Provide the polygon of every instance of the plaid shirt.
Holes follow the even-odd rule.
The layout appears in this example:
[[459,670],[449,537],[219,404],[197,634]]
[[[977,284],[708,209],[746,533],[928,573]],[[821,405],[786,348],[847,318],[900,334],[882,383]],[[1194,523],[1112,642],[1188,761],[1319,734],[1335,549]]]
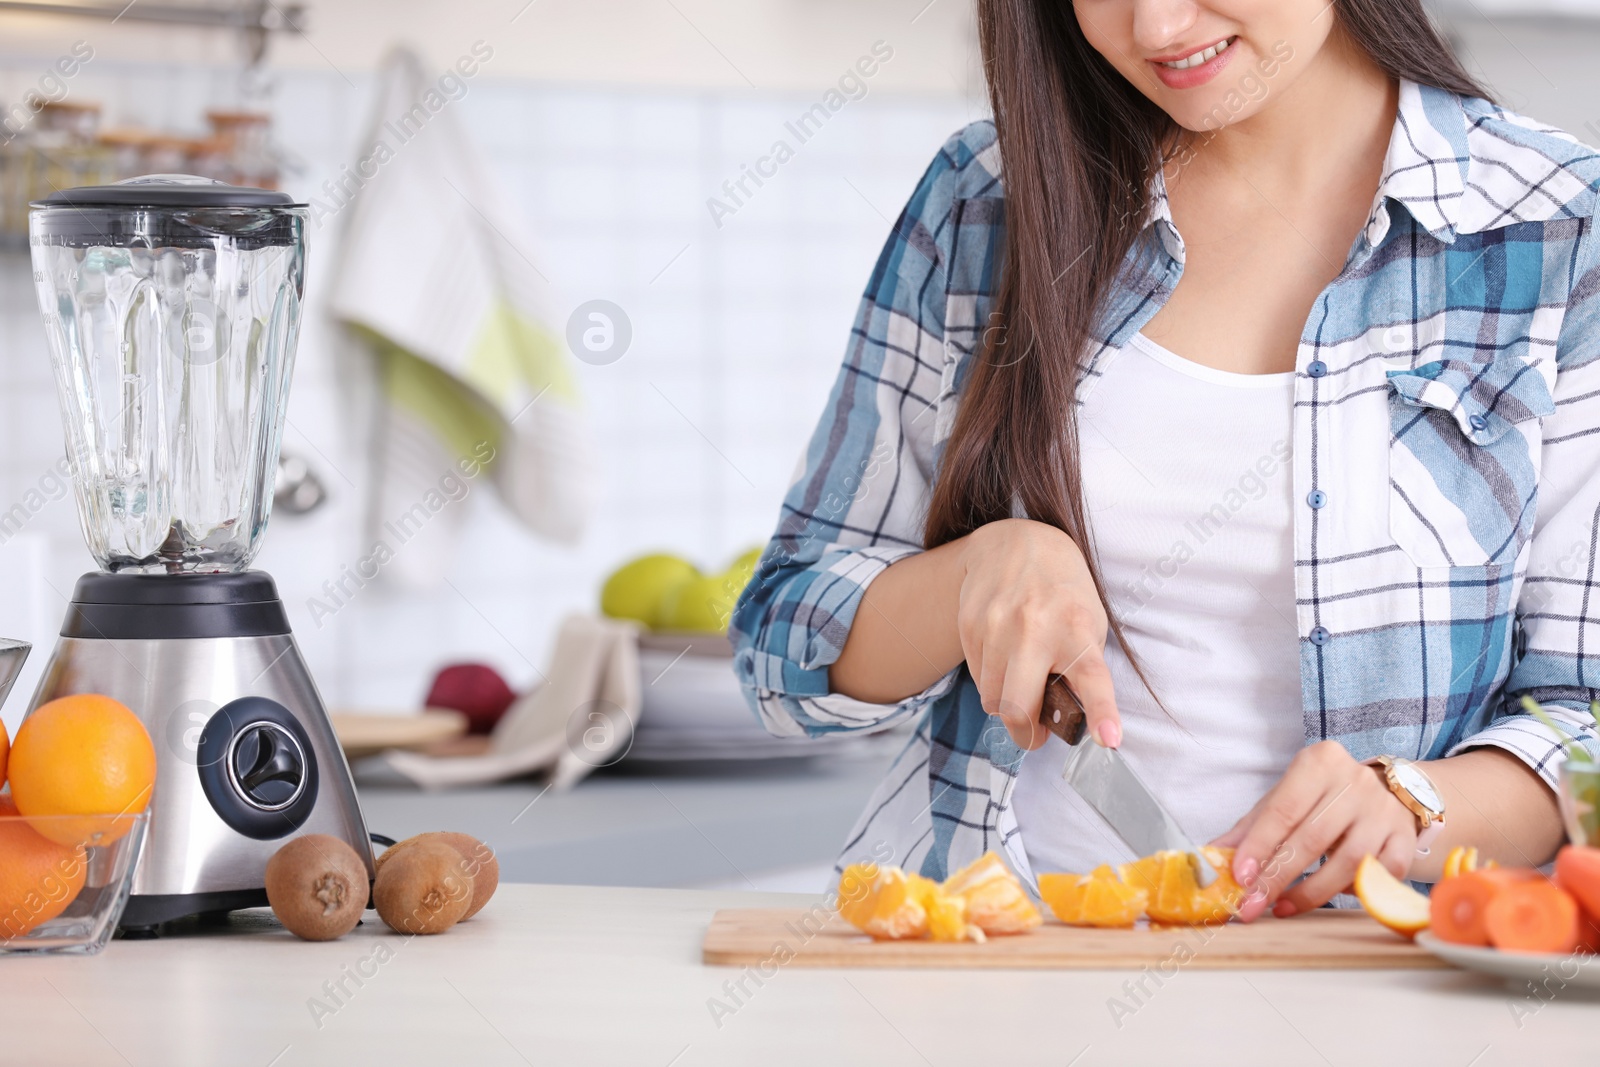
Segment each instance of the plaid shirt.
[[[1600,517],[1600,239],[1591,234],[1600,156],[1562,133],[1476,100],[1405,82],[1377,199],[1341,273],[1317,298],[1297,348],[1293,424],[1295,588],[1306,743],[1335,738],[1361,760],[1381,753],[1432,760],[1483,745],[1508,750],[1551,782],[1561,757],[1557,739],[1516,705],[1528,693],[1595,754],[1600,750],[1589,702],[1600,693],[1600,610],[1596,571]],[[968,127],[944,145],[901,215],[869,281],[842,368],[758,571],[733,615],[737,673],[765,727],[780,736],[862,729],[915,716],[917,730],[853,830],[839,862],[885,857],[937,879],[998,844],[1024,876],[1031,874],[1008,800],[1023,753],[986,713],[965,666],[897,705],[871,705],[830,692],[828,679],[867,585],[890,564],[920,550],[924,512],[972,359],[981,346],[1000,273],[1004,214],[995,129],[985,121]],[[1185,255],[1158,178],[1148,221],[1125,263],[1095,336],[1079,395],[1173,292]]]

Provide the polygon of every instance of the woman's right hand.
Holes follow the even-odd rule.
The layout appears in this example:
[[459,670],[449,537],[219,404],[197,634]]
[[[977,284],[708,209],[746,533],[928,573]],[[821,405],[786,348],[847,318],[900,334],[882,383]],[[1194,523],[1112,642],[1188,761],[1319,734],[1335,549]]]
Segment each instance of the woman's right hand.
[[970,673],[978,686],[984,711],[1001,719],[1015,743],[1028,751],[1043,746],[1048,736],[1039,720],[1044,689],[1050,674],[1063,674],[1085,708],[1088,735],[1110,748],[1120,745],[1121,729],[1112,682],[1104,657],[1109,622],[1081,550],[1069,536],[1053,526],[1027,519],[1008,519],[987,524],[963,539],[958,621],[960,639]]

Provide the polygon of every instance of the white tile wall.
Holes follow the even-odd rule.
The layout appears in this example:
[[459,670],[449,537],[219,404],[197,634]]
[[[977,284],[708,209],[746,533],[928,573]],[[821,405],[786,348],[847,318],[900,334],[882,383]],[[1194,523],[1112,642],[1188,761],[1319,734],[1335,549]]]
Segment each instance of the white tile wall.
[[[415,707],[437,665],[469,657],[495,664],[518,686],[537,676],[551,631],[565,612],[592,608],[604,573],[631,554],[661,547],[714,567],[767,536],[795,462],[833,378],[859,294],[891,220],[945,136],[975,115],[960,97],[898,97],[878,92],[846,106],[719,230],[711,224],[705,200],[784,134],[783,124],[815,101],[805,95],[580,89],[480,79],[456,107],[524,217],[541,268],[565,300],[559,318],[584,300],[602,296],[624,306],[634,325],[634,345],[619,363],[576,367],[601,450],[600,504],[586,539],[576,548],[552,547],[526,534],[481,485],[468,497],[466,531],[441,589],[422,592],[374,582],[319,629],[306,600],[363,554],[360,525],[367,474],[350,392],[348,352],[322,316],[319,292],[333,247],[327,229],[315,233],[308,278],[308,306],[285,442],[310,460],[331,490],[331,503],[309,517],[276,516],[258,564],[276,576],[308,659],[331,706],[381,708]],[[23,255],[0,255],[0,514],[22,499],[62,450],[55,401]],[[274,98],[278,139],[303,166],[288,185],[309,194],[354,154],[366,112],[366,80],[312,72],[279,75]],[[105,101],[108,120],[198,129],[205,107],[230,103],[231,77],[226,72],[105,63],[85,69],[72,86],[76,98]],[[0,546],[0,572],[43,569],[43,585],[57,601],[42,616],[57,619],[76,575],[89,567],[71,498],[48,504],[27,525],[47,542]],[[36,76],[36,61],[0,59],[0,99],[14,99]],[[50,633],[16,634],[48,647]]]

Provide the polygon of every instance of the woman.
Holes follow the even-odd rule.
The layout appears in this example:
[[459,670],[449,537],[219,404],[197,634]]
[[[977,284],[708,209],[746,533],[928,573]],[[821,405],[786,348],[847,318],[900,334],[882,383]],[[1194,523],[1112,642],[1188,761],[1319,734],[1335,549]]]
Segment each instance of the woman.
[[1235,846],[1234,875],[1252,890],[1241,917],[1315,909],[1348,887],[1360,858],[1374,853],[1394,874],[1434,881],[1448,846],[1471,843],[1502,863],[1543,864],[1561,839],[1553,787],[1559,739],[1518,707],[1527,694],[1598,754],[1591,702],[1600,673],[1589,623],[1600,500],[1600,238],[1590,234],[1600,159],[1567,136],[1500,110],[1461,68],[1413,0],[981,0],[979,17],[995,121],[965,128],[937,156],[900,219],[871,279],[843,368],[762,565],[732,619],[741,679],[769,730],[818,734],[920,716],[915,737],[872,800],[840,858],[896,861],[936,878],[996,846],[1024,876],[1129,859],[1126,849],[1059,778],[1066,746],[1036,725],[1046,677],[1062,672],[1086,707],[1091,737],[1123,753],[1194,838]]

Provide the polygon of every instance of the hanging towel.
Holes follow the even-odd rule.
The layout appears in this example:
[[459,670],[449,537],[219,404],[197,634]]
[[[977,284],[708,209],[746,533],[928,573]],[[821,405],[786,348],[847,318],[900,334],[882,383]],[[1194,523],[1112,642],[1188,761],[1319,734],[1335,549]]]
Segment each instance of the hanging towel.
[[592,504],[591,450],[563,337],[549,326],[550,287],[519,239],[513,213],[464,132],[457,110],[462,104],[441,94],[415,52],[397,48],[386,57],[377,79],[377,101],[358,165],[344,184],[359,186],[339,213],[344,230],[331,295],[332,314],[372,356],[379,384],[372,439],[373,491],[366,524],[372,540],[390,549],[385,573],[415,587],[439,584],[453,559],[466,509],[460,503],[484,477],[510,511],[534,533],[568,544],[580,537]]

